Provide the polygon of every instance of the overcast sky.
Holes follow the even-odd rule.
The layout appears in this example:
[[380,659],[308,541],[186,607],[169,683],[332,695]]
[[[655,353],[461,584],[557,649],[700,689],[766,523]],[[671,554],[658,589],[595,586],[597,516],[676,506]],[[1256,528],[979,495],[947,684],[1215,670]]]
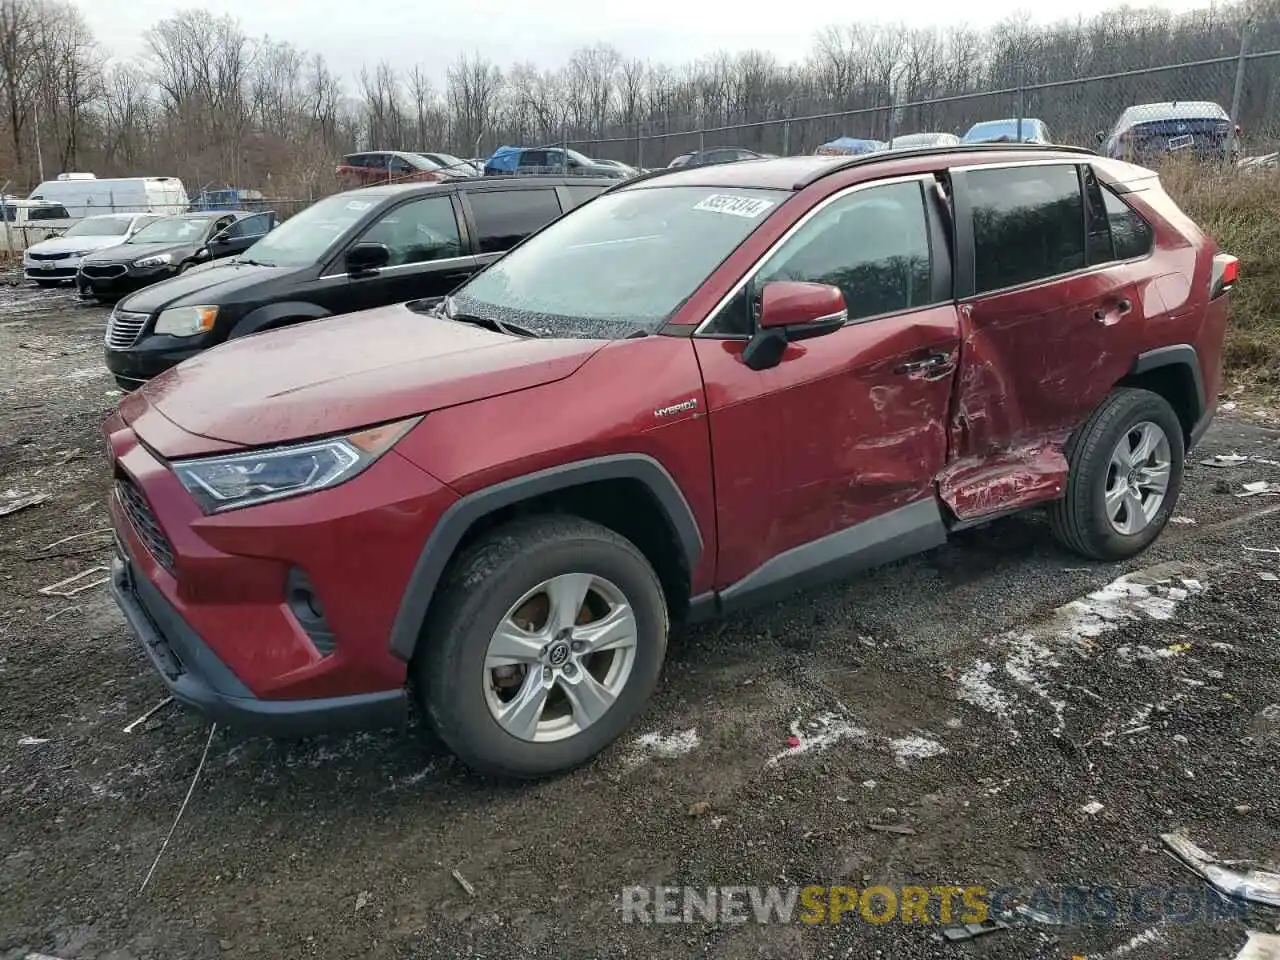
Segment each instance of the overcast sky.
[[[484,0],[455,0],[451,3],[314,0],[216,0],[205,7],[238,18],[249,36],[286,40],[307,51],[323,53],[335,70],[347,76],[382,58],[401,69],[420,63],[442,84],[446,66],[460,53],[478,52],[504,67],[517,60],[531,60],[543,67],[559,66],[576,47],[601,41],[613,44],[626,56],[676,64],[721,50],[764,49],[785,61],[801,59],[809,50],[815,30],[831,24],[890,19],[913,26],[966,23],[981,28],[1029,7],[1027,0],[985,0],[981,3],[956,4],[953,0],[924,0],[898,5],[817,0],[791,5],[763,0],[591,0],[587,2]],[[144,52],[143,31],[157,20],[188,4],[171,0],[77,0],[96,36],[115,57],[134,57]],[[1059,4],[1036,3],[1029,15],[1039,21],[1087,16],[1118,4],[1112,0],[1070,0]],[[1200,5],[1190,0],[1155,0],[1147,5],[1179,11]]]

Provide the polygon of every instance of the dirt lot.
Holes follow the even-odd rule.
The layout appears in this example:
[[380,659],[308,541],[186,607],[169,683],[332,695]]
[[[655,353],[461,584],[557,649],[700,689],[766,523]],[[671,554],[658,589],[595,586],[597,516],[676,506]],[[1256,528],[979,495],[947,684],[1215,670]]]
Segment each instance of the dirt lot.
[[[160,701],[162,689],[101,586],[66,601],[38,589],[107,560],[103,538],[50,543],[106,525],[98,425],[116,400],[99,355],[105,310],[77,306],[69,294],[0,288],[0,497],[47,491],[52,499],[0,520],[0,959],[37,951],[62,958],[347,957],[1132,957],[1234,957],[1248,929],[1274,929],[1280,910],[1217,923],[1123,918],[1132,887],[1177,886],[1204,897],[1195,877],[1161,850],[1159,833],[1180,829],[1225,858],[1280,859],[1279,715],[1260,712],[1280,700],[1280,581],[1280,555],[1243,549],[1280,547],[1280,498],[1232,496],[1244,480],[1280,479],[1280,434],[1239,399],[1192,459],[1233,452],[1273,462],[1189,470],[1177,522],[1141,560],[1124,566],[1087,564],[1055,547],[1039,517],[1001,521],[914,561],[685,635],[673,647],[661,693],[630,736],[589,767],[555,782],[504,788],[476,780],[419,731],[281,744],[217,730],[189,805],[145,893],[137,892],[183,801],[209,735],[209,726],[170,706],[130,734],[122,728]],[[964,944],[941,940],[937,925],[869,924],[851,913],[838,927],[756,923],[624,924],[617,904],[624,885],[814,884],[1112,885],[1123,910],[1117,923],[1053,926],[1014,916],[1008,928]],[[912,833],[870,830],[868,821],[908,828]],[[451,875],[457,869],[475,888],[470,896]]]

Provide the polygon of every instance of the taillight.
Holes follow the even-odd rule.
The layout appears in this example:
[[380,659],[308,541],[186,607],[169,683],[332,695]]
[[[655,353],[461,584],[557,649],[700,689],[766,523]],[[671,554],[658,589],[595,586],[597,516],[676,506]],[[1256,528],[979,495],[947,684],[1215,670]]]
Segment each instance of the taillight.
[[1214,256],[1210,288],[1210,300],[1228,291],[1238,281],[1239,271],[1239,263],[1237,258],[1221,253]]

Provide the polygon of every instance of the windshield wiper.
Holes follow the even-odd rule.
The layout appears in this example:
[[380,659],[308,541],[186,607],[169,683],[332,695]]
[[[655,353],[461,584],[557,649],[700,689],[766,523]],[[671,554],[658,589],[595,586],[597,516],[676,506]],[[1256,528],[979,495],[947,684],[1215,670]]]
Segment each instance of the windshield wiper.
[[517,336],[529,338],[539,338],[541,334],[523,326],[494,318],[471,314],[455,312],[453,308],[453,297],[446,297],[442,302],[440,314],[446,318],[457,322],[480,326],[511,336]]
[[236,262],[241,264],[268,267],[272,267],[277,266],[273,263],[254,260],[241,257],[236,259]]

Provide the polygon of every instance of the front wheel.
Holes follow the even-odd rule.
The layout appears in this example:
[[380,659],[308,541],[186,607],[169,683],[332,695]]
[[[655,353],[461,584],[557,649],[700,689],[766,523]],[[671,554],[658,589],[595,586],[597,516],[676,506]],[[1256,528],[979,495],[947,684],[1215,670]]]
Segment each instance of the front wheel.
[[1182,424],[1166,399],[1147,390],[1127,388],[1115,391],[1099,407],[1068,444],[1067,453],[1070,468],[1065,495],[1050,506],[1049,517],[1054,535],[1067,547],[1094,560],[1123,560],[1144,551],[1163,530],[1176,504],[1182,479],[1185,448]]
[[644,706],[656,685],[665,655],[669,623],[665,599],[655,572],[636,546],[611,530],[579,518],[550,516],[518,521],[494,531],[462,555],[452,567],[431,614],[414,665],[415,683],[437,734],[462,760],[478,772],[505,777],[532,778],[562,773],[591,759],[620,735]]

